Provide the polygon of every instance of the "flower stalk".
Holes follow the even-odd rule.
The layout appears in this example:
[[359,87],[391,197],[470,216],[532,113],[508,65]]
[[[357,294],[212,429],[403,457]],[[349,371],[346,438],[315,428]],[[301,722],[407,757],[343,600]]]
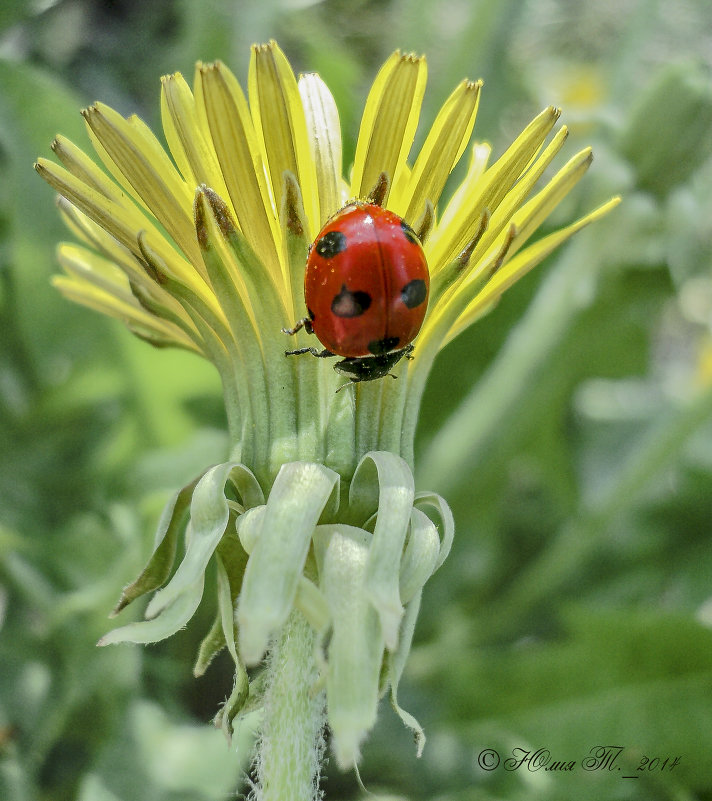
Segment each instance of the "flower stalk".
[[[343,179],[341,134],[335,101],[319,75],[295,76],[276,42],[253,47],[246,94],[223,63],[197,65],[192,89],[179,73],[162,79],[161,112],[168,153],[143,122],[96,103],[84,112],[89,136],[104,169],[60,135],[52,146],[62,165],[40,158],[35,169],[60,193],[59,210],[81,244],[60,245],[59,260],[65,272],[53,282],[67,297],[124,321],[135,334],[155,345],[183,347],[212,361],[221,376],[230,437],[229,459],[209,468],[176,493],[164,510],[147,567],[124,591],[115,613],[143,594],[154,593],[144,619],[110,631],[99,643],[156,642],[186,625],[203,599],[205,569],[214,560],[218,576],[214,621],[201,646],[194,672],[202,674],[216,653],[227,648],[236,668],[233,690],[215,721],[229,737],[236,717],[262,707],[253,796],[260,801],[318,798],[325,718],[338,766],[355,768],[363,740],[375,722],[379,698],[389,693],[394,710],[416,734],[419,754],[425,739],[419,725],[397,702],[397,689],[409,652],[424,584],[447,557],[455,531],[447,503],[434,493],[415,493],[413,444],[418,412],[427,377],[439,350],[498,303],[504,291],[581,228],[610,211],[617,198],[532,244],[527,240],[590,167],[590,149],[577,153],[546,183],[542,178],[568,138],[565,126],[551,135],[561,113],[553,107],[542,111],[492,166],[488,144],[471,141],[483,83],[463,80],[443,104],[419,152],[409,160],[428,74],[424,58],[395,52],[377,75],[366,103],[349,180]],[[401,217],[420,240],[430,269],[431,299],[410,360],[402,357],[388,377],[345,384],[326,359],[284,354],[315,343],[303,329],[288,341],[283,332],[305,316],[303,285],[308,249],[326,222],[350,199],[380,204]],[[468,150],[470,161],[465,179],[442,208],[437,205],[451,171]]]
[[318,679],[318,670],[314,657],[315,632],[299,612],[293,611],[280,631],[271,649],[267,667],[269,677],[265,693],[263,719],[259,735],[256,764],[256,781],[252,791],[255,801],[307,801],[320,798],[319,783],[322,758],[325,749],[324,730],[326,706],[324,692],[312,690]]

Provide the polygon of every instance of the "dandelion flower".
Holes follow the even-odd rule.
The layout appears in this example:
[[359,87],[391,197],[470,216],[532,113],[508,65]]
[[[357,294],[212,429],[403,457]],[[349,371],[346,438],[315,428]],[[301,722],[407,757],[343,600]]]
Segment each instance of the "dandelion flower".
[[[355,766],[363,738],[375,722],[378,697],[389,691],[395,710],[416,733],[420,750],[424,739],[416,720],[398,706],[396,691],[410,645],[423,585],[447,556],[454,530],[446,502],[434,493],[415,493],[412,473],[414,429],[424,384],[438,351],[488,311],[513,284],[574,233],[612,209],[616,198],[571,224],[530,243],[532,235],[590,167],[589,148],[574,155],[551,178],[541,180],[568,138],[556,108],[544,109],[493,164],[488,144],[471,141],[482,85],[465,79],[443,103],[417,154],[411,154],[426,83],[426,59],[396,52],[382,66],[367,97],[349,178],[344,178],[341,131],[335,101],[318,74],[295,76],[281,49],[273,42],[252,48],[246,95],[224,63],[197,64],[192,89],[179,73],[162,79],[161,112],[167,151],[145,124],[97,102],[83,112],[89,137],[101,165],[61,135],[51,145],[62,165],[40,158],[35,168],[59,193],[59,210],[81,244],[61,244],[58,257],[64,273],[53,282],[70,299],[122,320],[136,335],[157,346],[177,346],[202,355],[216,366],[222,380],[231,444],[230,459],[209,469],[170,499],[159,525],[153,556],[139,578],[125,589],[116,612],[139,596],[155,590],[143,620],[109,632],[100,643],[156,641],[174,633],[190,619],[203,598],[203,574],[211,558],[217,565],[217,612],[197,659],[196,674],[204,671],[213,655],[226,646],[235,662],[235,688],[216,720],[229,734],[235,715],[261,705],[266,709],[257,755],[258,798],[301,799],[316,794],[325,706],[338,764]],[[430,273],[430,300],[412,355],[392,368],[397,380],[363,381],[336,392],[344,382],[325,359],[285,358],[285,329],[304,316],[304,270],[310,244],[331,216],[351,200],[375,202],[403,218],[422,244]],[[450,172],[467,153],[466,176],[445,204],[440,200]],[[247,677],[246,666],[258,666],[268,653],[266,668]],[[309,334],[299,331],[296,345],[310,346]],[[182,558],[177,558],[180,535],[186,540]]]

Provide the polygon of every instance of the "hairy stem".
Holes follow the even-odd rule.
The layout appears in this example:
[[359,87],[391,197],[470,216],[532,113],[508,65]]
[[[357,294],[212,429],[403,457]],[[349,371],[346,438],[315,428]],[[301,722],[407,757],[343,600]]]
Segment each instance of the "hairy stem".
[[265,700],[264,719],[256,754],[257,783],[253,791],[254,801],[317,801],[321,796],[319,788],[320,768],[324,750],[323,730],[325,721],[325,700],[323,692],[313,694],[312,689],[317,676],[317,670],[314,657],[314,632],[299,612],[293,611],[276,639],[269,658],[268,670],[270,674]]

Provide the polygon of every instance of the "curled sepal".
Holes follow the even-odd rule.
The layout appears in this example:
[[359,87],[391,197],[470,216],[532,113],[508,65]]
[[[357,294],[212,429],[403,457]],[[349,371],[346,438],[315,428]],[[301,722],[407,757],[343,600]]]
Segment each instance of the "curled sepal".
[[[414,507],[422,511],[427,510],[435,513],[438,519],[436,523],[440,529],[440,544],[438,557],[433,568],[433,574],[443,564],[450,552],[454,538],[455,527],[453,514],[449,506],[442,496],[429,491],[415,493]],[[432,519],[431,515],[426,511],[427,516]]]
[[204,576],[202,575],[191,585],[159,616],[154,619],[131,623],[127,625],[113,630],[105,635],[98,641],[97,645],[102,646],[126,642],[145,644],[159,641],[165,639],[180,630],[193,616],[202,598],[204,586]]
[[261,530],[263,517],[266,511],[266,505],[261,505],[247,510],[237,518],[236,525],[236,530],[242,547],[247,555],[251,554],[257,541]]
[[175,560],[178,535],[194,489],[200,479],[196,478],[173,495],[166,504],[161,515],[154,540],[154,550],[148,563],[136,580],[125,587],[119,601],[110,616],[115,616],[135,599],[162,586],[169,576]]
[[397,645],[399,624],[403,613],[399,587],[399,578],[401,559],[414,501],[414,478],[408,465],[400,456],[384,451],[371,451],[363,457],[356,469],[350,489],[350,505],[354,510],[361,509],[365,512],[371,510],[376,500],[377,508],[373,540],[369,548],[365,583],[366,592],[379,616],[387,648],[393,651]]
[[247,560],[247,555],[241,545],[235,532],[229,528],[216,550],[217,584],[217,591],[218,607],[225,643],[236,665],[241,665],[237,650],[237,638],[234,611],[236,602],[239,594]]
[[[326,509],[329,516],[337,509],[339,488],[339,475],[319,463],[303,462],[292,462],[282,466],[275,480],[264,510],[259,531],[252,532],[254,543],[246,567],[236,614],[240,635],[240,653],[246,664],[251,665],[259,662],[266,650],[271,636],[286,620],[294,602],[315,526]],[[238,533],[242,529],[238,519]]]
[[209,630],[201,642],[193,669],[193,675],[197,678],[203,676],[215,656],[226,646],[226,642],[223,629],[219,610]]
[[413,507],[406,546],[402,557],[399,580],[400,599],[403,604],[408,604],[416,594],[420,592],[422,588],[434,571],[440,552],[440,540],[434,523],[419,509]]
[[213,720],[214,725],[222,730],[229,744],[230,743],[234,732],[233,721],[238,714],[243,711],[249,696],[249,682],[247,673],[243,665],[239,663],[236,667],[232,692]]
[[417,592],[406,606],[405,613],[402,620],[398,646],[396,650],[387,654],[387,673],[390,690],[391,705],[400,718],[404,725],[413,731],[415,739],[417,756],[421,757],[426,738],[423,729],[415,718],[409,713],[400,707],[397,698],[398,687],[410,650],[421,601],[422,589]]
[[355,766],[358,760],[360,744],[376,720],[379,691],[379,680],[385,645],[382,629],[378,615],[365,592],[372,535],[365,530],[344,524],[318,526],[314,534],[314,547],[320,578],[320,588],[327,602],[332,620],[332,634],[329,642],[326,686],[329,725],[333,736],[333,748],[339,764],[344,770]]
[[192,535],[183,560],[168,585],[154,596],[146,611],[146,618],[156,617],[190,587],[205,570],[209,561],[225,532],[230,511],[225,492],[226,483],[230,481],[238,494],[244,507],[263,502],[262,492],[256,479],[250,470],[239,462],[225,462],[209,469],[199,481],[193,493],[190,511]]

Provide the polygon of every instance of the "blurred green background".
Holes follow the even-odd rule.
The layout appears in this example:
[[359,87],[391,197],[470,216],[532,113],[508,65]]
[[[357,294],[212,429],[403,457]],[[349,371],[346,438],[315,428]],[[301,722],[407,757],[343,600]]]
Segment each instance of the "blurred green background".
[[[336,95],[346,139],[345,163],[351,158],[365,93],[380,64],[395,47],[427,53],[430,76],[424,111],[425,124],[461,77],[484,78],[485,87],[475,134],[501,152],[535,113],[549,103],[562,106],[572,135],[565,154],[592,143],[596,156],[591,172],[549,223],[562,224],[618,192],[624,204],[511,290],[494,312],[455,342],[440,356],[425,396],[418,439],[417,482],[448,497],[458,525],[453,555],[428,586],[400,701],[423,723],[429,739],[422,760],[416,760],[411,738],[385,703],[360,767],[363,783],[380,798],[449,801],[608,799],[712,800],[712,608],[712,6],[705,0],[601,0],[587,5],[559,0],[261,0],[179,0],[2,0],[0,25],[0,798],[10,801],[215,801],[240,794],[251,739],[246,725],[230,750],[208,722],[230,689],[231,667],[219,658],[199,681],[190,675],[195,650],[210,621],[198,617],[178,637],[151,647],[94,648],[122,586],[136,575],[151,547],[152,528],[170,491],[226,453],[219,385],[213,369],[187,354],[152,350],[114,322],[63,301],[49,286],[56,242],[65,236],[48,189],[31,171],[58,131],[86,145],[79,109],[98,98],[159,128],[159,75],[179,70],[190,76],[195,61],[222,58],[245,80],[250,42],[277,38],[297,71],[319,70]],[[477,758],[488,747],[509,758],[514,749],[550,749],[552,760],[577,761],[573,772],[482,770]],[[361,798],[356,778],[329,765],[324,785],[328,800]],[[623,746],[619,771],[583,771],[581,761],[598,745]],[[674,761],[674,770],[649,770],[646,758]]]

